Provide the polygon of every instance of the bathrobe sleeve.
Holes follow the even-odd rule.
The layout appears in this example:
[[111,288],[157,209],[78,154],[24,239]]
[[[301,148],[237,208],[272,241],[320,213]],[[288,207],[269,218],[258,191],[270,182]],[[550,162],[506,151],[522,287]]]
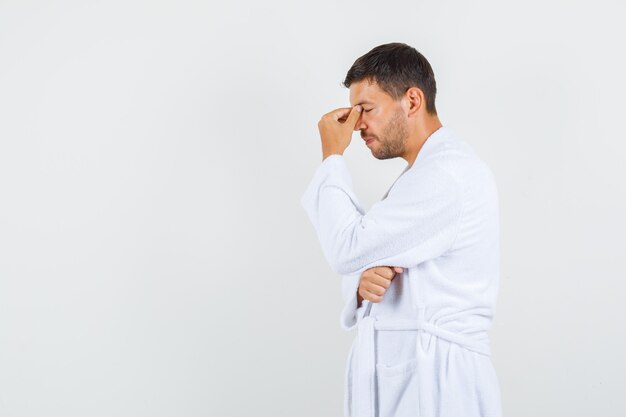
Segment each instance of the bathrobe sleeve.
[[415,166],[399,177],[385,199],[375,203],[367,213],[363,211],[352,189],[352,179],[343,155],[333,154],[322,161],[300,200],[319,238],[323,253],[332,270],[344,276],[343,295],[347,303],[343,313],[356,311],[356,292],[362,271],[375,266],[396,266],[408,268],[439,256],[451,247],[458,232],[462,208],[461,195],[461,184],[435,160]]

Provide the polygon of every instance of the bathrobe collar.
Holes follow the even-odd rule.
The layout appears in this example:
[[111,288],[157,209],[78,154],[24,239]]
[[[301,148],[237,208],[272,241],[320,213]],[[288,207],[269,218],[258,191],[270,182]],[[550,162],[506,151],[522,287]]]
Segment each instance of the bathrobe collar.
[[[451,128],[442,125],[429,136],[424,143],[418,153],[417,157],[412,166],[422,163],[427,157],[443,147],[447,146],[447,142],[455,137]],[[408,165],[404,172],[410,169]]]
[[381,199],[385,199],[399,178],[412,168],[423,164],[426,158],[430,155],[435,153],[448,145],[448,142],[455,139],[456,137],[452,129],[442,125],[429,136],[422,146],[412,166],[407,165],[394,182],[385,193]]

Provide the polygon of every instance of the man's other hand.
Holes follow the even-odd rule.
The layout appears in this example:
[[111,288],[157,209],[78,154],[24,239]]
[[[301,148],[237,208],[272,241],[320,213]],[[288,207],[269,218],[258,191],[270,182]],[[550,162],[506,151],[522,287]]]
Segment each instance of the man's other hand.
[[402,267],[377,266],[363,271],[361,276],[357,294],[358,307],[360,307],[363,299],[376,303],[382,301],[384,295],[391,284],[391,280],[395,277],[396,273],[404,272]]

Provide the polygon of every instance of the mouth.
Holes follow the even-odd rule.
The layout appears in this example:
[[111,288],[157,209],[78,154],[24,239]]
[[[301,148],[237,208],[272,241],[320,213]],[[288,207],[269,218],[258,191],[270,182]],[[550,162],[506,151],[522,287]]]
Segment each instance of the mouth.
[[363,138],[365,140],[365,144],[368,145],[374,141],[375,139],[372,137],[367,137]]

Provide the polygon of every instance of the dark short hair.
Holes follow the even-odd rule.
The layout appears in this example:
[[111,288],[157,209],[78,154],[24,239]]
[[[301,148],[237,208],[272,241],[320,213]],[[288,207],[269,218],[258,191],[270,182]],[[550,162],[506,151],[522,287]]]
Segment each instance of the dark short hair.
[[361,81],[365,79],[375,83],[395,100],[399,100],[410,87],[417,87],[424,92],[427,113],[437,114],[435,104],[436,84],[432,67],[426,58],[414,48],[404,43],[388,43],[376,47],[356,60],[348,72],[342,85],[349,88],[352,83]]

